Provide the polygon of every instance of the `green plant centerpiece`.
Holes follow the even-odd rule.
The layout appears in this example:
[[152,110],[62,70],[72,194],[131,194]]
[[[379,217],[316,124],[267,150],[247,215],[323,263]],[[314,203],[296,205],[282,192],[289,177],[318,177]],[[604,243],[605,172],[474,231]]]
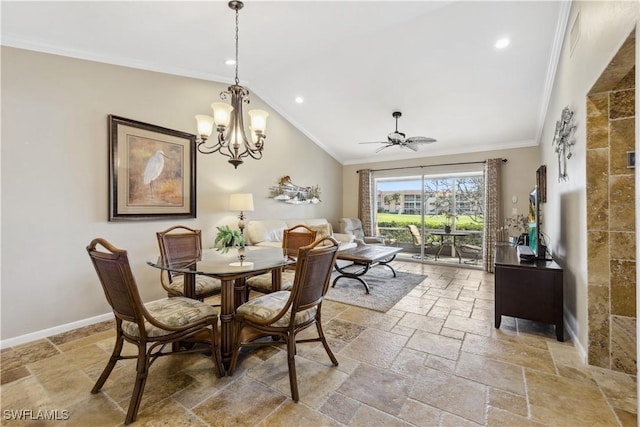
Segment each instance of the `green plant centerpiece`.
[[215,246],[219,243],[223,246],[217,248],[216,250],[226,254],[230,248],[236,247],[240,248],[244,248],[246,243],[242,233],[240,230],[232,230],[229,226],[225,225],[226,226],[216,226],[218,232],[214,241]]

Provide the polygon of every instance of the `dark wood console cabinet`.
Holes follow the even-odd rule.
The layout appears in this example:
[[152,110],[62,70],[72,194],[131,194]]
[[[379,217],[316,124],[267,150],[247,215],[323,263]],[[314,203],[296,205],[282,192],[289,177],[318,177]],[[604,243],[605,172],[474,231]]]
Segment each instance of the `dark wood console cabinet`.
[[495,327],[500,328],[501,316],[504,315],[554,324],[558,341],[564,341],[563,310],[563,269],[554,261],[537,260],[533,262],[520,262],[514,246],[497,246],[495,260]]

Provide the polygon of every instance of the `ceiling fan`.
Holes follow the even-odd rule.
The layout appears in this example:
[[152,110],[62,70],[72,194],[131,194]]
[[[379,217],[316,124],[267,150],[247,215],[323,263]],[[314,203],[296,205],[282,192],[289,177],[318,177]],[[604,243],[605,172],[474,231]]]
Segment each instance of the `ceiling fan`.
[[402,112],[396,111],[391,114],[396,119],[396,126],[395,131],[389,134],[386,141],[362,142],[359,144],[385,144],[384,146],[376,150],[377,153],[388,147],[394,146],[405,147],[417,152],[419,144],[432,143],[436,141],[436,139],[418,136],[406,138],[405,133],[399,132],[398,129],[398,118],[402,116]]

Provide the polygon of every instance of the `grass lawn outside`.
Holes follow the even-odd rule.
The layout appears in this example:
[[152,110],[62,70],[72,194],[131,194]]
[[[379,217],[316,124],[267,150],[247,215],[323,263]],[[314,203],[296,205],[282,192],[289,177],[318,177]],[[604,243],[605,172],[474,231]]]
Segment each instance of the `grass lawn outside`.
[[[385,213],[377,213],[377,222],[379,227],[405,227],[410,224],[414,224],[420,226],[422,219],[421,215]],[[456,229],[461,230],[472,230],[481,231],[483,228],[482,216],[475,221],[469,215],[458,215],[456,222]],[[426,229],[443,229],[446,221],[444,215],[424,215]]]
[[[392,239],[396,242],[410,245],[414,241],[406,225],[413,224],[421,228],[422,219],[421,215],[387,213],[377,213],[377,224],[381,235],[388,239]],[[473,244],[478,246],[482,245],[482,233],[483,227],[482,218],[478,219],[482,222],[473,221],[471,217],[466,215],[459,215],[456,220],[456,230],[473,231],[470,235],[463,237],[459,239],[460,243]],[[428,230],[444,230],[445,222],[445,215],[425,215],[425,228]],[[426,241],[434,241],[434,236],[429,236]]]

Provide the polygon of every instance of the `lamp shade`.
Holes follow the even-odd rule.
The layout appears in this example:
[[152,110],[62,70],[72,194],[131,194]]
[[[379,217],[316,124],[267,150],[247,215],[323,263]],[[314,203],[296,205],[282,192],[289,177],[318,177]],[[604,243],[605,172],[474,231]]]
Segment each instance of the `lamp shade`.
[[253,198],[252,193],[237,193],[230,195],[230,210],[237,211],[253,211],[254,209]]
[[211,104],[213,112],[213,116],[215,124],[219,126],[227,127],[231,119],[231,112],[233,111],[233,107],[231,105],[221,102],[216,102]]
[[251,127],[254,132],[264,133],[266,128],[266,123],[269,113],[263,110],[251,110],[247,113],[250,117],[251,123]]
[[203,139],[207,139],[211,135],[213,131],[214,121],[213,117],[206,115],[196,115],[198,134]]

